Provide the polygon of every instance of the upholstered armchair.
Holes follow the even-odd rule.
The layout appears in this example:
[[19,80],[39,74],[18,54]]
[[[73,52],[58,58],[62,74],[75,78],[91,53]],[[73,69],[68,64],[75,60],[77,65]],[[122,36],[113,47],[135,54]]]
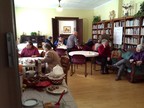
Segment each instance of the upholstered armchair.
[[131,66],[132,67],[127,69],[128,76],[128,80],[133,83],[136,82],[143,80],[144,80],[144,63],[139,66],[138,66],[134,63],[132,63]]

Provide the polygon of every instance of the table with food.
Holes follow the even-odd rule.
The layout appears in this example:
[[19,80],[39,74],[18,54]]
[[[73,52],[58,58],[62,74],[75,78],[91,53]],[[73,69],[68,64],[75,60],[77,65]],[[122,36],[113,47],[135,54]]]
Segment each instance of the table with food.
[[65,75],[62,69],[63,68],[58,65],[56,66],[55,66],[51,72],[46,74],[39,74],[28,76],[24,76],[23,80],[22,95],[22,104],[24,108],[26,107],[43,108],[77,108],[77,106],[70,92],[68,87],[65,82]]

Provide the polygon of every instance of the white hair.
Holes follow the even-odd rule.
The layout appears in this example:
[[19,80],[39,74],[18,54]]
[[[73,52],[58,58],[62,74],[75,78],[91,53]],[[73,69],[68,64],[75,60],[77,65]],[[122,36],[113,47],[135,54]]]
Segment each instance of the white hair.
[[109,41],[106,39],[102,39],[102,43],[105,43]]
[[139,46],[138,44],[136,48],[140,49],[141,51],[143,48],[142,44],[139,44]]

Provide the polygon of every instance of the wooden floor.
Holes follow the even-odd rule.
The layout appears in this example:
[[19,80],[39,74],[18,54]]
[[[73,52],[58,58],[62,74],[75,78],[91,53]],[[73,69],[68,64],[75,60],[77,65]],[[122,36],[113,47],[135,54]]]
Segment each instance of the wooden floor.
[[111,73],[106,75],[102,75],[99,71],[93,71],[93,75],[90,75],[90,64],[88,64],[88,73],[89,73],[87,77],[84,77],[84,64],[83,66],[79,66],[77,70],[76,68],[76,73],[72,76],[69,75],[68,78],[68,85],[73,96],[77,104],[78,108],[144,108],[144,82],[142,83],[129,83],[127,79],[123,77],[122,80],[118,81],[115,81],[115,73]]

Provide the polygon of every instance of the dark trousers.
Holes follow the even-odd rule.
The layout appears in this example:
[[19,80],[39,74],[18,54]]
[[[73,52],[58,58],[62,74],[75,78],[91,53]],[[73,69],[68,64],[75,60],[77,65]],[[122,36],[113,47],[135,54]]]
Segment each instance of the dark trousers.
[[101,64],[101,69],[102,73],[107,73],[108,71],[107,65],[111,65],[112,63],[111,59],[110,61],[107,61],[107,57],[98,57],[97,56],[96,61],[99,61]]

